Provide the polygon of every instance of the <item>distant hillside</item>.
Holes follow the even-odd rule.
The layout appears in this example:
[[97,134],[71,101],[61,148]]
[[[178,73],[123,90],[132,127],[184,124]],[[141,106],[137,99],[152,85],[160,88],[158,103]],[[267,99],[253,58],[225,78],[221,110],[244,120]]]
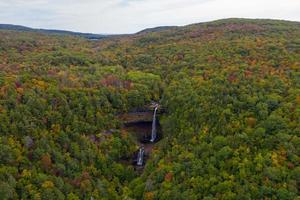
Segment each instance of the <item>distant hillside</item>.
[[83,37],[89,39],[102,39],[108,37],[112,35],[97,34],[87,33],[76,32],[61,30],[40,29],[37,29],[19,25],[5,24],[0,24],[0,30],[11,30],[18,31],[33,32],[37,32],[49,34],[54,34],[69,35]]
[[292,26],[299,27],[300,23],[296,22],[280,20],[256,19],[229,18],[227,19],[217,20],[209,22],[205,22],[192,24],[184,26],[162,26],[150,28],[147,28],[133,34],[99,34],[76,32],[64,30],[48,29],[42,29],[32,28],[20,25],[6,24],[0,24],[0,30],[10,30],[24,32],[33,32],[49,34],[69,35],[73,36],[77,36],[93,40],[97,40],[107,38],[119,38],[120,35],[124,38],[132,36],[141,36],[147,38],[147,34],[152,33],[159,34],[163,38],[167,37],[169,38],[175,36],[178,40],[178,34],[182,36],[183,33],[198,34],[194,31],[206,32],[209,30],[214,32],[216,27],[219,27],[219,30],[228,31],[236,31],[237,26],[240,31],[242,30],[247,32],[250,29],[255,29],[255,27],[262,26],[270,28],[282,28],[288,26]]
[[136,33],[137,34],[145,33],[158,32],[168,30],[173,30],[179,27],[180,26],[158,26],[160,27],[148,28],[143,30]]

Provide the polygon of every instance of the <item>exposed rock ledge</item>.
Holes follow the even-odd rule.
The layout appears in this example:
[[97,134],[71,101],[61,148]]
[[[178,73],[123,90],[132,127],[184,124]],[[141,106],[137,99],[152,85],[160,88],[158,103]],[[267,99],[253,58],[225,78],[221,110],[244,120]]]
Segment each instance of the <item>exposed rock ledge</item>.
[[153,111],[145,111],[143,112],[136,112],[120,114],[118,117],[118,118],[126,124],[132,123],[147,122],[151,122],[153,117]]
[[[146,106],[142,109],[136,109],[133,111],[126,113],[120,113],[118,116],[119,119],[125,124],[135,123],[148,122],[152,122],[154,109],[157,104],[152,104],[148,106]],[[159,106],[158,109],[158,114],[163,112],[165,110]]]

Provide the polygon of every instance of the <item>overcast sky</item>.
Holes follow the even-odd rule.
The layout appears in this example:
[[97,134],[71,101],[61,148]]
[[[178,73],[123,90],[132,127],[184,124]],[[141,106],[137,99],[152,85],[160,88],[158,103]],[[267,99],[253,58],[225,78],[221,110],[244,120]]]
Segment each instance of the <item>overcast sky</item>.
[[300,0],[0,0],[0,23],[6,23],[22,25],[38,28],[60,29],[85,32],[102,33],[131,33],[139,31],[145,28],[168,25],[184,25],[192,23],[202,22],[225,18],[237,17],[250,18],[262,18],[283,19],[296,21],[300,21]]

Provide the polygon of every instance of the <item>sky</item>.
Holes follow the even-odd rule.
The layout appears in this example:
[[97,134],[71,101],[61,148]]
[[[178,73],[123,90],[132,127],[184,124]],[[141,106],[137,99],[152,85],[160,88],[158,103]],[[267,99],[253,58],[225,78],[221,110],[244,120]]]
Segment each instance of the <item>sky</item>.
[[110,33],[134,33],[144,29],[159,26],[182,25],[209,21],[226,18],[263,18],[280,19],[296,21],[300,21],[300,0],[0,0],[0,23],[7,24],[14,24],[27,26],[35,28],[39,28],[56,29],[105,34]]

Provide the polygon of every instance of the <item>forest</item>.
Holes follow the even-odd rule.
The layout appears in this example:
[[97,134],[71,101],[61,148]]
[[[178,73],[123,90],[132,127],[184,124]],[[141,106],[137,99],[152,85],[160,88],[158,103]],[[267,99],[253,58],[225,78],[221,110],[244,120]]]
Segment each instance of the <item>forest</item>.
[[[9,30],[0,30],[0,199],[69,200],[85,199],[114,200],[122,199],[127,200],[155,200],[272,199],[289,200],[300,199],[300,22],[274,20],[226,19],[211,22],[143,31],[136,34],[94,40],[73,36]],[[141,109],[155,101],[165,110],[157,116],[163,137],[155,145],[142,170],[136,170],[136,166],[124,162],[124,158],[131,158],[139,148],[132,134],[124,126],[124,121],[117,116]]]

